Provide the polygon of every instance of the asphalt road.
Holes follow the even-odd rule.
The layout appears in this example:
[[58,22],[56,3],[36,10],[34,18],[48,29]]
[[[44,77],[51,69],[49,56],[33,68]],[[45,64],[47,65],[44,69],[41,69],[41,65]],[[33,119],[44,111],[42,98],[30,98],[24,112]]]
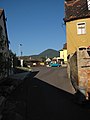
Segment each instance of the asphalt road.
[[42,81],[54,86],[54,87],[59,88],[68,92],[73,93],[71,94],[75,93],[75,92],[70,82],[70,80],[68,80],[67,75],[67,69],[64,67],[48,67],[42,68],[44,67],[37,67],[39,68],[35,67],[37,68],[32,68],[33,71],[39,71],[39,72],[35,77],[41,80]]
[[[28,78],[28,79],[24,81],[23,85],[17,88],[9,98],[8,101],[16,106],[15,107],[15,108],[10,111],[6,114],[5,115],[7,116],[6,119],[12,120],[13,117],[13,120],[79,120],[89,120],[90,118],[90,107],[87,107],[84,105],[77,104],[75,101],[74,90],[69,80],[67,79],[66,68],[61,68],[61,67],[59,68],[33,68],[33,73],[35,73],[36,74],[34,78]],[[11,119],[9,118],[12,117]],[[16,118],[17,115],[17,119]],[[36,71],[38,72],[35,72]]]

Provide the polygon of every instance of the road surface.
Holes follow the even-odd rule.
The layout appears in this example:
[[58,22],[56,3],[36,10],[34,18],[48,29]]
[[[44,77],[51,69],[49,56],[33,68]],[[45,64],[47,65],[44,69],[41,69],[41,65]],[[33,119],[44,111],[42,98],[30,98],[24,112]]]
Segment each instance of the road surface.
[[[6,113],[5,114],[6,118],[4,119],[14,120],[80,120],[89,120],[90,118],[90,107],[87,107],[83,105],[77,104],[74,100],[74,90],[71,85],[70,81],[67,79],[66,68],[61,68],[63,67],[57,68],[46,68],[42,67],[44,68],[33,68],[33,72],[37,71],[37,75],[33,78],[28,78],[28,79],[24,81],[23,85],[17,88],[9,98],[8,101],[9,102],[15,105],[15,108],[11,109],[13,110]],[[17,119],[16,118],[17,115]]]
[[75,92],[72,86],[70,81],[67,77],[67,69],[64,67],[48,67],[42,68],[44,67],[37,67],[39,68],[35,67],[31,69],[34,71],[39,71],[39,72],[36,76],[36,78],[40,79],[42,81],[47,83],[56,87],[64,90],[73,94],[75,93]]

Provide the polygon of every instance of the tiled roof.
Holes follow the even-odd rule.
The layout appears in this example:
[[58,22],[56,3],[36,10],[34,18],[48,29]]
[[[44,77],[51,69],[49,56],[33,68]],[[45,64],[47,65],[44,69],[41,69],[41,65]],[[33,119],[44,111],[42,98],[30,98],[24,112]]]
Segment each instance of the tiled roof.
[[64,20],[65,22],[76,19],[81,18],[83,18],[90,17],[90,10],[88,10],[87,0],[65,0],[65,16]]

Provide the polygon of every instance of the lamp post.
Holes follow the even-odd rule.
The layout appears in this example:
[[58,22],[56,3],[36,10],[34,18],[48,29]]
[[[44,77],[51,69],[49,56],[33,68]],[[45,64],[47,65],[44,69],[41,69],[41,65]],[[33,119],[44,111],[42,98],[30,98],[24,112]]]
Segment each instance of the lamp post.
[[21,48],[22,46],[22,44],[19,44],[19,49],[20,57],[19,55],[20,62],[20,66],[23,67],[23,59],[21,57],[23,53]]

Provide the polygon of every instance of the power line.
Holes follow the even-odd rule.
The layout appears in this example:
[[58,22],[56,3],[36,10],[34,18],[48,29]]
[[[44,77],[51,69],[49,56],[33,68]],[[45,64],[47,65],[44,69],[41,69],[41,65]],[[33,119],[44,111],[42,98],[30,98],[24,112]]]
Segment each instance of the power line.
[[65,24],[63,23],[61,23],[61,26],[63,30],[65,35],[66,35],[66,31],[64,29]]

